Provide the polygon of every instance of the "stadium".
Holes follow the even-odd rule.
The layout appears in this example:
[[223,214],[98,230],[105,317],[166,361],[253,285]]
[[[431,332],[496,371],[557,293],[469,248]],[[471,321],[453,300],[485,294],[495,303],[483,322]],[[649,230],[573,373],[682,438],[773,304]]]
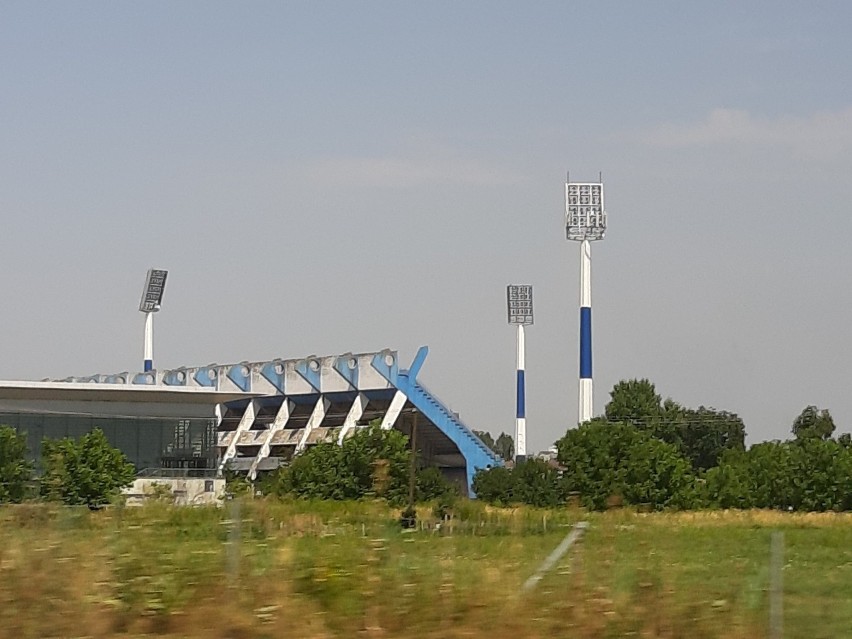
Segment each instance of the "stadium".
[[439,468],[444,476],[472,495],[471,483],[476,470],[503,463],[445,404],[424,386],[418,377],[429,351],[422,346],[408,368],[400,368],[398,352],[388,349],[367,353],[261,361],[96,375],[44,381],[0,381],[0,422],[27,434],[29,447],[37,462],[42,438],[78,437],[99,427],[113,445],[122,451],[142,475],[222,475],[226,468],[253,478],[288,462],[295,455],[320,441],[341,441],[355,430],[379,419],[382,428],[398,430],[410,436],[415,427],[420,464]]

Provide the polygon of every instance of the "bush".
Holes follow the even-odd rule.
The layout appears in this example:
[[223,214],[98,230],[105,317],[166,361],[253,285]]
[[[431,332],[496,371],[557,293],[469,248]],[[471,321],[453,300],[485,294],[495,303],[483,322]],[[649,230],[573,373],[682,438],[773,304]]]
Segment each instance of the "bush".
[[661,441],[629,424],[608,422],[598,419],[583,424],[572,430],[557,442],[558,460],[565,469],[563,475],[563,487],[565,491],[578,493],[582,504],[590,509],[603,510],[613,498],[627,504],[646,505],[658,509],[673,507],[683,508],[693,505],[696,499],[695,478],[690,471],[690,462],[683,457],[676,446]]
[[554,507],[564,503],[566,494],[558,470],[550,466],[547,461],[531,458],[517,464],[514,468],[498,467],[478,471],[474,476],[473,487],[477,497],[489,503],[502,505],[517,504],[525,504],[540,507]]
[[0,426],[0,503],[20,503],[26,497],[33,470],[33,463],[27,459],[27,447],[25,434],[16,432],[16,430],[8,426]]
[[515,477],[511,470],[502,466],[498,466],[487,469],[481,469],[476,472],[473,479],[472,487],[478,498],[486,502],[501,505],[508,505],[514,497]]
[[381,429],[376,423],[369,427],[358,430],[340,445],[334,442],[323,442],[315,445],[296,457],[291,463],[272,474],[264,483],[268,492],[279,495],[292,494],[305,499],[354,500],[369,496],[383,497],[394,503],[404,503],[408,495],[408,479],[411,452],[408,447],[408,438],[398,431]]
[[656,439],[642,437],[637,439],[631,447],[624,469],[623,497],[627,504],[645,504],[658,510],[666,508],[690,508],[696,504],[695,479],[691,472],[691,463],[681,455],[676,447]]
[[538,507],[555,507],[565,502],[565,493],[559,472],[546,461],[540,459],[530,458],[516,465],[511,471],[515,477],[513,497],[512,501]]
[[96,429],[76,440],[68,438],[57,440],[44,439],[42,445],[42,460],[44,472],[41,483],[41,495],[47,498],[60,501],[67,505],[86,505],[93,509],[107,504],[120,493],[121,489],[131,484],[135,475],[134,467],[120,450],[112,447],[101,429]]
[[434,500],[445,501],[452,501],[452,498],[459,495],[459,487],[446,479],[440,469],[436,467],[427,467],[417,471],[416,478],[416,499],[421,502]]
[[706,491],[708,500],[713,504],[725,508],[764,508],[807,511],[852,510],[852,450],[835,441],[811,437],[789,442],[766,442],[752,446],[747,452],[724,456],[721,464],[707,473]]

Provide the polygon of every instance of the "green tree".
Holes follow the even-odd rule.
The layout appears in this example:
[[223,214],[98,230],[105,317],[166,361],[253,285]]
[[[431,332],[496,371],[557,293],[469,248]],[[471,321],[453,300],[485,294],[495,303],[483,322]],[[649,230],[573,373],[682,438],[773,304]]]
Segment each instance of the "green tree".
[[791,506],[794,510],[811,511],[852,510],[852,450],[835,441],[811,437],[799,442],[789,443],[790,453],[790,473],[788,477]]
[[711,506],[727,509],[746,509],[751,508],[754,501],[747,457],[745,451],[731,451],[723,455],[718,466],[712,468],[706,473],[704,487],[704,501]]
[[695,488],[696,484],[689,461],[682,456],[677,447],[652,437],[639,436],[631,445],[628,456],[624,463],[623,478],[623,496],[626,503],[648,505],[658,510],[668,508],[692,508],[696,502]]
[[610,399],[605,408],[606,419],[612,422],[625,422],[639,425],[646,424],[661,417],[663,413],[663,407],[660,395],[656,393],[655,385],[647,379],[633,379],[619,381],[610,393]]
[[600,510],[605,508],[609,499],[615,496],[620,496],[624,493],[622,463],[627,457],[631,448],[641,434],[633,425],[619,422],[610,423],[603,419],[597,418],[568,431],[565,436],[556,442],[558,460],[565,469],[563,476],[566,490],[579,494],[581,502],[585,507]]
[[744,450],[745,428],[743,421],[735,414],[701,406],[696,410],[683,407],[671,399],[662,400],[653,383],[646,379],[634,379],[617,383],[610,394],[612,400],[606,405],[605,413],[608,421],[629,423],[658,439],[677,447],[690,462],[694,472],[701,472],[717,465],[722,454],[728,450]]
[[514,441],[512,436],[503,432],[495,440],[489,431],[473,431],[487,447],[505,461],[511,461],[514,457]]
[[44,439],[42,443],[42,462],[44,469],[41,484],[41,494],[47,498],[61,501],[68,505],[86,505],[92,508],[103,506],[120,493],[121,489],[132,484],[135,474],[134,468],[121,451],[111,446],[102,430],[96,429],[77,439],[66,438],[57,440]]
[[515,450],[515,446],[513,437],[501,431],[501,433],[496,440],[493,449],[504,461],[509,461],[514,458]]
[[33,468],[32,462],[27,459],[27,444],[25,435],[8,426],[0,425],[0,503],[20,503],[26,497],[28,484],[32,476]]
[[673,422],[677,427],[673,429],[675,436],[670,440],[660,436],[665,441],[677,445],[683,455],[688,458],[695,472],[707,470],[718,465],[722,456],[727,450],[745,450],[745,426],[741,418],[735,414],[701,406],[697,410],[689,409],[681,410],[678,419]]
[[583,505],[592,509],[604,509],[612,498],[630,504],[646,504],[655,508],[686,507],[693,503],[695,479],[691,473],[689,463],[674,445],[662,441],[628,423],[611,423],[601,419],[595,419],[567,432],[557,443],[558,459],[563,468],[564,491],[577,492]]
[[792,428],[792,432],[797,440],[816,438],[825,440],[830,438],[835,430],[835,425],[832,417],[827,409],[820,410],[815,406],[807,406],[794,421]]
[[559,471],[544,460],[533,458],[529,458],[519,463],[511,471],[514,476],[513,490],[510,501],[541,507],[555,507],[564,503],[565,499],[565,493]]
[[787,442],[771,441],[757,444],[751,447],[740,461],[746,465],[745,474],[750,495],[750,508],[762,508],[787,509],[793,506],[790,482],[792,469],[791,448]]
[[708,471],[706,478],[706,491],[708,502],[726,508],[767,508],[787,510],[819,511],[852,509],[852,450],[835,441],[811,437],[800,441],[784,442],[773,441],[754,445],[746,452],[732,451],[724,456],[719,466]]

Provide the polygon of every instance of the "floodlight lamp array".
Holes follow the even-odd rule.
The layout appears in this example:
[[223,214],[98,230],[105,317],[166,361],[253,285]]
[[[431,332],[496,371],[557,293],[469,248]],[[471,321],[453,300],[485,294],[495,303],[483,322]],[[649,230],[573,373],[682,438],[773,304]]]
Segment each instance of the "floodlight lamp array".
[[140,303],[139,310],[144,313],[156,312],[160,310],[168,271],[159,269],[149,269],[147,276]]
[[533,293],[531,285],[508,285],[507,290],[508,324],[532,325],[534,320],[533,313]]
[[604,239],[606,230],[606,214],[604,206],[603,183],[575,183],[567,182],[566,187],[566,231],[567,239],[574,241],[591,241]]

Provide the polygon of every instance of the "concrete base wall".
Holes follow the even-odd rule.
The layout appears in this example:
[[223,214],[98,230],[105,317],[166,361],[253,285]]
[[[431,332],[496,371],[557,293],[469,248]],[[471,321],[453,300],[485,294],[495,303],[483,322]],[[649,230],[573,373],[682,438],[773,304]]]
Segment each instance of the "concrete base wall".
[[171,501],[176,505],[220,505],[225,495],[225,479],[220,477],[210,478],[180,478],[158,477],[144,477],[136,479],[132,485],[123,491],[127,498],[127,505],[140,505],[149,500],[160,499]]

